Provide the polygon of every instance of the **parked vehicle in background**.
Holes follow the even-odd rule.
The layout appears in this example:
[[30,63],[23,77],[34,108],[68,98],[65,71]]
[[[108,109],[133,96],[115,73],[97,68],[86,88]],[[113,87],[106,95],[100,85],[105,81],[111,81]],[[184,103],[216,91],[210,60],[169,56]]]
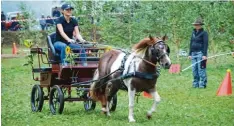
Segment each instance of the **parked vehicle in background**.
[[180,49],[178,55],[181,56],[187,57],[188,55],[188,53],[184,50]]
[[[11,30],[15,31],[19,29],[20,28],[19,23],[17,20],[19,20],[20,17],[24,17],[23,16],[21,11],[16,11],[12,12],[8,12],[6,15],[5,29],[6,31]],[[12,21],[15,20],[17,21]]]

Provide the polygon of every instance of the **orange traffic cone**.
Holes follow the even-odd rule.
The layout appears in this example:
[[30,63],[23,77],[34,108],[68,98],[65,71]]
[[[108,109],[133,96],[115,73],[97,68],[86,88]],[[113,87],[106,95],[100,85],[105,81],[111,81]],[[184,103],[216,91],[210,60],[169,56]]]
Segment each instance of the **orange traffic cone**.
[[217,92],[217,96],[231,95],[232,93],[232,84],[231,75],[231,71],[229,68],[227,71],[226,77],[224,79]]
[[13,43],[12,52],[12,54],[17,54],[17,48],[15,43]]
[[152,97],[149,93],[145,92],[143,92],[143,96],[147,98],[152,98]]

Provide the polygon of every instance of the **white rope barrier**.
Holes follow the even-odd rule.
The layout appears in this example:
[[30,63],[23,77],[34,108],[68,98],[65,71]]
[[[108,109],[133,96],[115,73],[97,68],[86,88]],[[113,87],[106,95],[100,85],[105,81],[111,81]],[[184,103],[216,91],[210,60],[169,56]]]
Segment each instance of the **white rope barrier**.
[[[120,13],[122,12],[116,13],[101,13],[104,15],[116,16],[123,15],[135,15],[141,13],[154,12],[158,10],[147,10],[143,12],[129,12],[131,13],[124,12]],[[27,21],[33,21],[33,19],[22,19],[18,20],[14,20],[2,21],[0,22],[12,22]],[[87,15],[81,14],[83,15],[79,15],[78,17],[82,17],[95,16],[100,15],[98,14],[85,14]],[[59,17],[56,17],[52,18],[39,18],[35,19],[36,21],[43,20],[52,19],[56,19]]]
[[[219,54],[212,56],[211,56],[206,59],[211,59],[212,58],[221,56],[230,54],[234,54],[234,52],[229,52],[227,53]],[[187,70],[191,67],[198,63],[202,62],[204,60],[199,60],[201,61],[196,62],[182,70],[182,72],[183,72]]]
[[[22,22],[31,21],[35,21],[32,19],[22,19],[18,20],[10,20],[0,21],[3,22]],[[34,19],[37,21],[43,20],[47,20],[54,19],[52,20],[59,18],[57,17],[53,18],[42,18]]]

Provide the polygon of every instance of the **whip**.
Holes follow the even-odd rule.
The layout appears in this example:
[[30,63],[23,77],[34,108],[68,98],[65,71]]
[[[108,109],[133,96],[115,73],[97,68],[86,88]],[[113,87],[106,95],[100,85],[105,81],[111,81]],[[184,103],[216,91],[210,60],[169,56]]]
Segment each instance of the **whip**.
[[[211,56],[206,59],[211,59],[212,58],[221,56],[231,54],[233,54],[234,52],[227,52],[229,53],[216,54],[218,55]],[[182,72],[183,72],[187,70],[191,67],[198,63],[202,62],[204,60],[199,60],[201,61],[196,62],[182,70]]]

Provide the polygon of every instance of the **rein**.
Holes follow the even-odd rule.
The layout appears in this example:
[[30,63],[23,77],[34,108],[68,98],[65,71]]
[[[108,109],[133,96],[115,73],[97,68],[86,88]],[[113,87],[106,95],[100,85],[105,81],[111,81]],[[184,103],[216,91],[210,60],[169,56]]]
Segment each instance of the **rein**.
[[[152,62],[145,59],[137,55],[133,55],[136,57],[141,59],[145,62],[155,67],[157,67],[157,65],[153,63]],[[162,54],[157,57],[156,58],[157,61],[163,57],[164,56],[168,54],[166,53],[164,53]],[[161,41],[158,41],[154,44],[159,44],[164,42],[160,40]],[[151,46],[151,48],[152,48],[152,47]]]
[[159,66],[141,57],[137,55],[133,55],[136,57],[141,59],[145,62],[155,67]]

